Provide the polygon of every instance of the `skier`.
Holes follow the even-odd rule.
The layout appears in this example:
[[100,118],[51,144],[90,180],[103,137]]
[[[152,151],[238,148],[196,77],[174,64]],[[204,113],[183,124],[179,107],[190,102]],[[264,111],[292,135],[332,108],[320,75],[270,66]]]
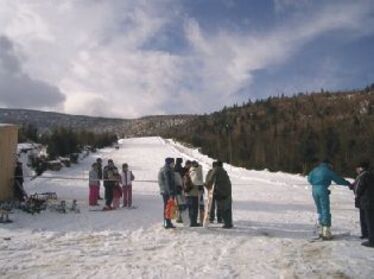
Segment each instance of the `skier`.
[[104,179],[103,178],[103,171],[102,164],[102,160],[100,157],[96,159],[97,167],[99,182],[98,196],[98,200],[103,200],[103,199],[100,195],[100,183],[101,185],[100,180]]
[[105,207],[103,208],[104,212],[106,210],[111,210],[112,208],[111,203],[112,205],[113,197],[113,190],[115,183],[117,179],[115,176],[118,171],[117,167],[114,164],[113,160],[109,158],[107,166],[104,167],[103,174],[104,181],[105,195]]
[[312,193],[313,197],[317,210],[319,222],[321,226],[321,230],[320,235],[324,240],[328,240],[332,238],[331,230],[330,229],[331,225],[330,202],[329,196],[331,191],[328,188],[333,180],[337,185],[343,185],[347,186],[351,184],[346,180],[337,175],[332,169],[332,165],[329,160],[324,160],[308,174],[308,181],[312,186]]
[[169,157],[165,159],[165,165],[159,170],[158,177],[158,181],[160,190],[160,194],[162,195],[164,207],[163,208],[163,214],[164,224],[163,224],[165,229],[174,228],[176,227],[172,224],[171,219],[167,218],[166,219],[165,212],[166,206],[169,200],[170,199],[174,199],[176,194],[176,190],[174,170],[174,159]]
[[206,180],[206,185],[215,185],[214,191],[214,195],[217,203],[218,210],[221,214],[223,219],[224,224],[221,228],[230,229],[233,227],[232,214],[232,187],[230,179],[226,171],[223,167],[223,163],[221,161],[217,161],[215,167],[212,171],[207,182]]
[[100,181],[98,175],[97,163],[93,163],[91,166],[91,170],[89,172],[89,205],[92,206],[98,206],[98,196]]
[[358,175],[354,183],[354,190],[356,199],[355,201],[356,207],[360,208],[360,221],[362,234],[361,239],[368,238],[368,241],[363,242],[362,245],[368,247],[374,248],[374,176],[369,170],[369,162],[362,162],[357,166],[356,170]]
[[[223,223],[222,218],[221,212],[218,209],[216,198],[213,191],[210,207],[208,210],[209,216],[209,222],[212,223],[214,222],[215,218],[216,215],[217,217],[217,223]],[[212,169],[209,170],[206,176],[206,180],[205,187],[206,187],[208,191],[213,188],[214,182],[211,178],[213,171],[217,166],[217,161],[214,161],[212,164]]]
[[189,172],[193,185],[197,188],[198,194],[198,211],[200,223],[201,226],[203,223],[205,209],[204,204],[204,186],[203,188],[204,183],[203,178],[203,172],[202,167],[197,161],[193,161],[190,169]]
[[123,203],[122,207],[126,207],[131,208],[132,206],[132,182],[135,178],[131,170],[128,169],[128,164],[126,163],[122,164],[121,180],[123,195]]

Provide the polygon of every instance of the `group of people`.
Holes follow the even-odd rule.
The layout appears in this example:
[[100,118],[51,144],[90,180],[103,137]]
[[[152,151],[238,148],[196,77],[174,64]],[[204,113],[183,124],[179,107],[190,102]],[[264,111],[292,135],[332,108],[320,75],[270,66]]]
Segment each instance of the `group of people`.
[[121,197],[123,197],[122,207],[128,208],[132,208],[132,181],[134,181],[135,177],[129,168],[127,163],[122,164],[122,168],[121,173],[115,165],[112,159],[109,159],[106,166],[102,167],[102,158],[97,158],[96,162],[93,163],[89,172],[89,206],[99,206],[98,200],[103,200],[100,196],[100,190],[101,182],[103,180],[105,205],[103,208],[104,211],[108,210],[117,209],[121,206]]
[[355,206],[359,209],[360,215],[361,235],[360,239],[367,239],[367,241],[362,242],[362,245],[368,247],[374,247],[374,175],[369,170],[369,163],[366,161],[357,164],[356,169],[357,176],[353,184],[339,176],[334,172],[332,163],[328,160],[324,160],[308,174],[308,182],[312,185],[312,194],[317,209],[318,217],[318,221],[321,228],[320,237],[327,240],[332,238],[331,229],[330,231],[331,224],[330,201],[329,197],[330,193],[329,187],[332,181],[339,185],[347,186],[354,191],[355,197]]
[[173,200],[177,203],[179,211],[177,222],[184,222],[180,213],[183,209],[183,205],[187,205],[189,224],[192,227],[202,226],[205,214],[204,187],[213,191],[212,207],[206,211],[210,211],[209,222],[214,222],[216,212],[218,223],[224,223],[223,228],[232,228],[232,202],[231,183],[227,172],[224,170],[222,162],[218,161],[214,162],[210,171],[208,172],[204,183],[203,171],[202,166],[196,161],[186,161],[184,166],[182,166],[183,158],[173,158],[169,157],[165,159],[165,163],[158,173],[158,182],[160,189],[160,193],[163,199],[163,216],[164,222],[163,224],[166,229],[175,228],[170,218],[166,216],[165,212],[169,200]]

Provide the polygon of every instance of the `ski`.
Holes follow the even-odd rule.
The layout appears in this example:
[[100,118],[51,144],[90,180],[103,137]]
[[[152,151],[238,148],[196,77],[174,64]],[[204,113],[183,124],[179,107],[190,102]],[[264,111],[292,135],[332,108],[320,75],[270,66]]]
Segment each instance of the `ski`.
[[321,236],[314,237],[308,240],[309,243],[322,242],[329,241],[340,240],[345,238],[351,236],[350,232],[347,232],[343,233],[332,235],[332,238],[330,239],[326,239]]

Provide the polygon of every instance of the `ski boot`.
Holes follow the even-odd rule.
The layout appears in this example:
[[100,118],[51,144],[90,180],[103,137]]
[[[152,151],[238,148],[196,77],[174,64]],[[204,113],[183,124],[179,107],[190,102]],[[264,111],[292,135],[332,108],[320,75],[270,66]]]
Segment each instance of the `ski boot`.
[[332,239],[332,235],[331,232],[330,227],[326,226],[322,226],[322,239],[325,240],[330,240]]

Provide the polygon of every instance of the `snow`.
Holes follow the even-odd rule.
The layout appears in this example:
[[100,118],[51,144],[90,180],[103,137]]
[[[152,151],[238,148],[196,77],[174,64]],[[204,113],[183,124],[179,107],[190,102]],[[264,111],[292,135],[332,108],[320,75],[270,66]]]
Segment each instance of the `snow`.
[[[159,168],[163,165],[164,158],[170,156],[199,160],[206,173],[213,160],[193,149],[187,148],[175,142],[155,137],[126,139],[119,141],[120,149],[109,148],[90,155],[78,164],[57,172],[48,172],[32,181],[26,179],[25,187],[28,192],[57,192],[58,197],[69,202],[77,198],[81,214],[44,211],[36,216],[15,210],[11,217],[14,223],[0,226],[0,278],[242,278],[372,278],[374,257],[374,251],[360,245],[359,234],[358,213],[353,204],[353,195],[347,188],[336,186],[332,187],[331,203],[333,219],[333,233],[343,237],[333,241],[309,243],[308,239],[312,238],[316,218],[310,189],[304,176],[290,174],[248,170],[225,165],[233,181],[233,214],[235,229],[224,230],[214,223],[211,228],[184,228],[180,225],[174,230],[162,229],[162,204],[156,181]],[[105,160],[112,158],[117,165],[127,162],[138,180],[133,185],[133,199],[137,209],[123,209],[107,212],[89,211],[87,177],[90,164],[99,156]],[[70,179],[52,178],[56,175]]]

